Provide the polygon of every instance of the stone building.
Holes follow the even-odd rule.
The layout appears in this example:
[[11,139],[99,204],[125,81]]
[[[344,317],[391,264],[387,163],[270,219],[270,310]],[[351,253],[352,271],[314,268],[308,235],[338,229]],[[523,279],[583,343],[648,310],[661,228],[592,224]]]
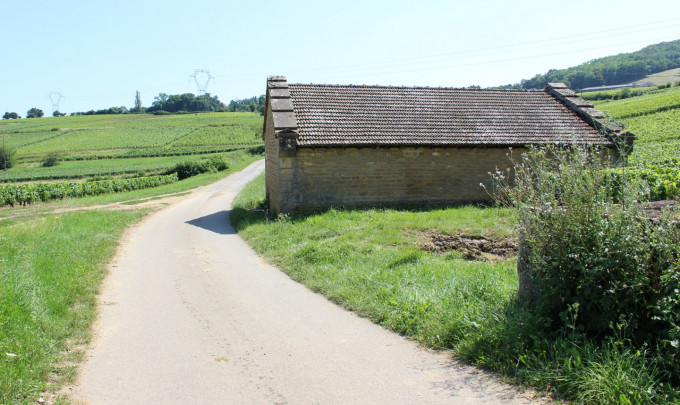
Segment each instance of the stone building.
[[510,167],[510,147],[514,156],[530,145],[554,143],[572,143],[600,145],[610,149],[617,157],[620,145],[631,147],[634,136],[615,124],[606,123],[606,116],[561,83],[549,83],[544,90],[509,90],[295,84],[288,84],[284,76],[271,76],[267,82],[265,120],[263,132],[266,154],[266,188],[272,213],[284,213],[322,210],[331,207],[351,207],[445,205],[488,201],[490,197],[480,183],[489,184],[489,172]]

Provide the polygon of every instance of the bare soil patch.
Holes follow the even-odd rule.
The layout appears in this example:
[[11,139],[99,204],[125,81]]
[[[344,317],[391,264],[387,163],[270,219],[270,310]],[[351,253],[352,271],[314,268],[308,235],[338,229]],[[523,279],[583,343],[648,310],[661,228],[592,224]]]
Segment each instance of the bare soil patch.
[[422,242],[418,246],[427,252],[445,253],[451,251],[457,251],[465,260],[473,260],[490,261],[506,259],[517,255],[518,249],[517,239],[513,238],[488,238],[480,235],[462,234],[457,234],[451,235],[437,231],[429,230],[420,233],[419,238]]
[[187,191],[179,192],[149,197],[144,197],[98,205],[86,206],[75,205],[77,206],[52,208],[50,202],[44,203],[39,203],[23,207],[0,207],[0,221],[15,219],[27,216],[32,216],[38,214],[44,215],[49,214],[58,214],[70,212],[94,210],[135,210],[144,209],[157,210],[178,201],[192,193],[193,189]]
[[663,214],[665,210],[673,208],[678,208],[680,205],[679,201],[671,200],[663,200],[659,201],[649,202],[644,205],[644,210],[648,218],[652,220],[659,220]]

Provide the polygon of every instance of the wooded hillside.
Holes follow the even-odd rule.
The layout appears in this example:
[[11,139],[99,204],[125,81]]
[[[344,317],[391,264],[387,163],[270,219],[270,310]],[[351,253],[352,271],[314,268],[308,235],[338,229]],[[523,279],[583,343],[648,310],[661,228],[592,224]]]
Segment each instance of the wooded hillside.
[[563,82],[573,89],[581,89],[586,87],[621,84],[628,83],[639,80],[650,74],[680,67],[680,39],[648,46],[636,52],[626,53],[596,59],[583,64],[565,69],[552,69],[544,74],[538,74],[532,78],[521,81],[520,86],[527,89],[536,88],[543,88],[547,82]]

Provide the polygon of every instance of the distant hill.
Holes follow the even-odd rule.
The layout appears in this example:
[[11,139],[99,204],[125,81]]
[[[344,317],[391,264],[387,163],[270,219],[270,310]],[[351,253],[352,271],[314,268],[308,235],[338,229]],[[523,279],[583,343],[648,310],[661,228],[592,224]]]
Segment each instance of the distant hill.
[[573,89],[580,89],[588,87],[623,84],[638,81],[652,74],[680,67],[680,39],[648,46],[636,52],[626,53],[596,59],[583,64],[565,69],[551,69],[545,74],[539,74],[530,79],[522,80],[519,86],[526,89],[537,88],[543,88],[547,82],[563,82]]

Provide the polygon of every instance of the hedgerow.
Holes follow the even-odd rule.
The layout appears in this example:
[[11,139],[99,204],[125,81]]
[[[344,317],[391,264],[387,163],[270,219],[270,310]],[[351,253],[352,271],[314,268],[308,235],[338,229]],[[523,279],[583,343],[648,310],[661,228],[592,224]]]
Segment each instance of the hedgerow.
[[37,202],[45,202],[58,199],[84,197],[123,192],[160,186],[178,181],[177,172],[168,175],[141,177],[125,179],[116,179],[78,183],[71,182],[67,183],[52,183],[9,185],[0,185],[0,206],[28,205]]

